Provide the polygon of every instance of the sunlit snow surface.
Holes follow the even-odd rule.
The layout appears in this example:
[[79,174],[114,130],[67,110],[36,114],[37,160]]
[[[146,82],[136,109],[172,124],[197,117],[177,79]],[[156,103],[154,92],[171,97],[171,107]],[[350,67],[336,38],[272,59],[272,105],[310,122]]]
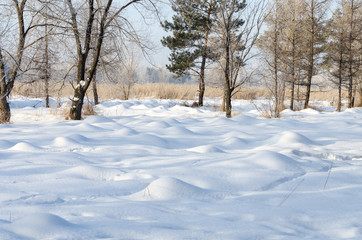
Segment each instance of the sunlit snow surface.
[[297,112],[285,110],[281,119],[263,119],[250,101],[233,101],[235,118],[225,119],[222,113],[215,111],[216,100],[207,100],[204,108],[190,108],[182,106],[182,101],[157,100],[107,101],[97,107],[98,115],[86,117],[84,121],[64,121],[59,114],[60,110],[46,110],[37,99],[14,98],[11,103],[12,111],[12,124],[0,124],[0,239],[153,239],[157,240],[190,239],[219,240],[251,239],[362,239],[362,109],[358,108],[338,113],[330,111],[320,112],[310,109]]

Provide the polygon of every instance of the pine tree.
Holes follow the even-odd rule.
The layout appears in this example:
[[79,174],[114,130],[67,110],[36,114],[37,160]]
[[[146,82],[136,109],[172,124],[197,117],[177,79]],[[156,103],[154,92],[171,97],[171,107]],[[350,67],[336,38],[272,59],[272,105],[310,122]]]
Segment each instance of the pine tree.
[[199,77],[199,98],[198,105],[203,106],[203,99],[205,88],[205,70],[207,60],[212,60],[213,56],[208,47],[208,39],[216,9],[216,2],[212,0],[198,0],[194,1],[188,0],[176,0],[172,2],[172,8],[175,13],[171,22],[167,21],[161,24],[166,31],[172,31],[172,36],[164,37],[161,41],[164,46],[168,47],[171,51],[169,59],[171,64],[166,66],[168,70],[181,76],[188,72],[190,70],[196,73]]

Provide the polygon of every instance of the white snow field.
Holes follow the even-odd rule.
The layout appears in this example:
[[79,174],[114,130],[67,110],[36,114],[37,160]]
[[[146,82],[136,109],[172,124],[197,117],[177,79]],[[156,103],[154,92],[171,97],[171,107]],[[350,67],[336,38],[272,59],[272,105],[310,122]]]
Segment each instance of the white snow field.
[[12,112],[12,124],[0,124],[0,239],[141,239],[168,240],[181,239],[224,240],[329,239],[362,239],[362,108],[356,108],[336,114],[326,102],[325,113],[309,109],[296,112],[285,110],[280,119],[263,119],[250,101],[235,100],[233,104],[236,117],[227,119],[213,107],[216,100],[206,99],[207,106],[202,108],[190,108],[182,106],[181,101],[155,100],[107,101],[97,107],[98,116],[86,116],[84,121],[66,121],[53,110],[45,109],[39,99],[14,98],[11,102]]

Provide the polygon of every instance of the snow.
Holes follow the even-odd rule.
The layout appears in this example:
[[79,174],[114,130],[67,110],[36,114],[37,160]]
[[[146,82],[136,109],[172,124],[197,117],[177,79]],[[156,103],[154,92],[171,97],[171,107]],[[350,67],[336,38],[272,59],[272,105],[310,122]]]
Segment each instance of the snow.
[[227,119],[213,107],[220,102],[216,99],[206,99],[206,106],[201,108],[183,107],[181,101],[152,99],[123,101],[117,100],[103,102],[96,109],[98,116],[88,116],[82,121],[65,121],[58,110],[54,110],[57,103],[52,99],[53,109],[46,109],[44,100],[20,98],[11,99],[12,124],[0,124],[0,239],[206,239],[362,239],[362,108],[355,108],[336,113],[329,106],[324,113],[311,109],[296,112],[284,110],[280,119],[263,119],[253,104],[266,105],[264,100],[249,101],[237,100],[233,102],[235,118]]

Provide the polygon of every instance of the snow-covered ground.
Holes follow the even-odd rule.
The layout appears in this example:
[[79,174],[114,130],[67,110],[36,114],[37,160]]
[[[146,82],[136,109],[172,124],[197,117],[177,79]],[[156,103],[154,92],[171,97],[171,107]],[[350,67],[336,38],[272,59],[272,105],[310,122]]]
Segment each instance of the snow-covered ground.
[[199,109],[184,107],[179,101],[165,100],[151,100],[113,101],[103,102],[97,109],[98,115],[86,117],[83,121],[63,121],[59,110],[46,110],[37,99],[14,98],[11,103],[13,123],[0,125],[0,239],[152,239],[159,240],[190,239],[219,240],[246,239],[362,239],[362,108],[337,113],[329,110],[321,113],[311,109],[295,112],[284,110],[281,119],[263,119],[250,101],[233,101],[235,117],[228,120],[215,110],[216,100],[206,100],[207,106]]

